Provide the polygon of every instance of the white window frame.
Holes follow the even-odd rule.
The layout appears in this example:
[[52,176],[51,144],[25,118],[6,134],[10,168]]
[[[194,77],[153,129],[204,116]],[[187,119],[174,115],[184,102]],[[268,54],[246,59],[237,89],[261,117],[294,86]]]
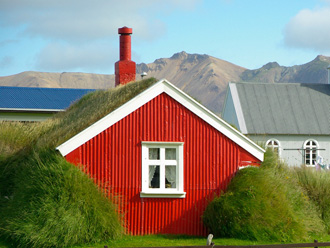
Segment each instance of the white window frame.
[[[310,139],[305,141],[303,146],[304,152],[303,162],[306,166],[310,167],[314,167],[316,165],[313,162],[312,154],[313,155],[311,148],[312,149],[316,149],[316,153],[315,160],[316,162],[318,155],[319,157],[319,145],[317,141],[313,139]],[[308,164],[306,163],[306,159],[308,153],[310,156],[309,161],[310,159],[310,163]],[[314,142],[316,144],[314,145],[310,145],[310,142]],[[310,150],[307,150],[308,149]]]
[[[184,192],[183,181],[183,142],[141,142],[142,152],[142,173],[141,177],[142,179],[142,190],[140,193],[140,197],[165,198],[185,198],[186,193]],[[161,148],[160,152],[165,151],[165,148],[176,148],[176,188],[165,188],[163,180],[160,180],[161,182],[160,188],[149,188],[149,165],[152,165],[153,161],[149,160],[149,148]],[[165,179],[165,158],[163,161],[161,155],[160,164],[160,177]]]
[[[280,142],[276,139],[270,139],[268,140],[267,140],[266,144],[266,148],[269,148],[273,150],[273,152],[276,147],[278,150],[278,156],[281,157],[281,146]],[[278,145],[274,145],[274,142],[278,143],[276,144]]]

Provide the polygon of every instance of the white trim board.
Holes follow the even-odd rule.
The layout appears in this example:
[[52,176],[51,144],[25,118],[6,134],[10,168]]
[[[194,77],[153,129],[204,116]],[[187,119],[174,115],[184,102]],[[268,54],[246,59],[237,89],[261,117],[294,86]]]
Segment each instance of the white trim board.
[[255,143],[221,119],[209,110],[169,82],[165,79],[161,79],[156,83],[126,103],[117,109],[107,115],[70,139],[56,148],[64,156],[65,156],[80,146],[100,133],[125,117],[148,102],[162,93],[166,93],[167,94],[219,131],[261,161],[263,160],[265,150],[260,147]]
[[229,89],[230,89],[233,101],[234,107],[239,125],[239,129],[240,129],[242,133],[247,134],[247,129],[245,119],[243,113],[242,108],[238,94],[237,88],[235,83],[229,83]]

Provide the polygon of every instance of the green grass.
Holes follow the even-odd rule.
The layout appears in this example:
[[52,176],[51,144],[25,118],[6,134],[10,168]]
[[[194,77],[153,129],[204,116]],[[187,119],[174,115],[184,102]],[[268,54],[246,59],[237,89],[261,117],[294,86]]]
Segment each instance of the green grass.
[[46,148],[53,149],[100,119],[137,95],[156,82],[156,78],[149,78],[141,81],[134,82],[105,91],[98,91],[90,93],[81,98],[78,102],[69,107],[67,111],[57,114],[52,118],[40,123],[0,122],[0,158],[14,154],[19,151],[31,147],[35,149],[42,149]]
[[114,205],[93,182],[89,177],[76,167],[69,163],[55,151],[55,147],[89,126],[96,121],[117,108],[154,83],[155,79],[151,78],[139,82],[135,82],[106,91],[98,91],[88,94],[66,111],[57,115],[50,119],[41,123],[0,122],[0,235],[2,240],[12,243],[14,247],[67,247],[75,244],[97,242],[116,239],[123,234],[123,228]]
[[[102,243],[77,246],[69,247],[72,248],[76,248],[80,247],[85,248],[102,248],[106,245],[109,247],[155,247],[159,246],[163,247],[170,246],[202,246],[206,245],[206,237],[199,237],[179,235],[147,235],[145,236],[125,236],[120,240],[104,242]],[[213,242],[217,245],[252,245],[257,244],[256,242],[247,240],[231,239],[213,239]]]
[[316,206],[320,213],[321,217],[324,222],[326,226],[327,232],[330,233],[330,175],[330,171],[317,171],[313,168],[301,167],[303,168],[296,168],[295,171],[299,179],[300,183],[306,192],[306,196],[313,202],[314,202]]
[[[128,235],[116,240],[108,240],[103,242],[97,243],[84,244],[66,247],[69,248],[102,248],[106,245],[109,247],[155,247],[160,246],[164,247],[169,246],[201,246],[206,245],[206,237],[200,237],[177,235],[157,235],[135,236],[128,236]],[[247,240],[231,239],[224,239],[214,238],[213,241],[216,245],[248,245],[265,244],[269,244],[264,242],[263,243],[252,241]],[[11,248],[8,244],[0,241],[0,248]]]
[[[324,219],[320,218],[320,214],[317,201],[310,201],[308,195],[297,175],[295,170],[289,168],[279,160],[270,150],[265,155],[265,159],[260,168],[249,168],[239,171],[230,184],[226,193],[217,198],[209,204],[203,216],[204,222],[217,237],[227,237],[261,241],[284,242],[291,242],[309,240],[311,236],[326,234]],[[330,197],[329,193],[326,197]]]
[[[152,247],[181,246],[204,246],[206,243],[206,237],[199,237],[179,235],[157,235],[135,236],[131,236],[127,235],[117,240],[108,240],[103,242],[97,243],[84,244],[66,247],[69,248],[102,248],[106,245],[109,247]],[[275,244],[275,242],[257,241],[245,240],[229,238],[213,238],[213,242],[217,245],[254,245]],[[317,236],[311,237],[311,239],[305,242],[313,243],[315,238],[320,242],[328,242],[330,239],[330,235],[325,235],[321,237]],[[0,248],[11,248],[8,244],[0,242]]]
[[1,236],[13,243],[18,247],[66,247],[70,245],[88,242],[99,242],[103,240],[119,238],[122,234],[123,230],[113,204],[108,200],[87,175],[74,166],[70,164],[61,156],[54,151],[44,150],[37,151],[32,150],[19,156],[15,156],[1,163],[0,172],[0,216]]

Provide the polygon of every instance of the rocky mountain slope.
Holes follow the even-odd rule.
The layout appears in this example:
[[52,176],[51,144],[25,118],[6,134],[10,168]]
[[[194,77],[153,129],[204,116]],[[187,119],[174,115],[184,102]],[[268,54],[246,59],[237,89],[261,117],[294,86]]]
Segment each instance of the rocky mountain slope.
[[34,87],[57,88],[72,88],[101,89],[114,87],[114,82],[115,78],[114,75],[83,73],[66,72],[60,73],[36,72],[32,71],[29,71],[9,76],[4,77],[0,77],[0,86],[6,86],[29,87]]
[[301,65],[297,65],[290,67],[281,66],[276,62],[272,62],[265,65],[259,69],[253,70],[248,70],[244,71],[241,75],[241,81],[253,82],[280,83],[327,83],[328,74],[327,69],[330,63],[330,57],[319,55],[315,59],[308,63]]
[[199,101],[212,111],[218,114],[221,112],[222,107],[225,96],[226,88],[229,81],[240,81],[240,76],[246,69],[242,67],[232,64],[226,61],[215,58],[208,55],[190,54],[183,52],[174,54],[171,58],[158,59],[152,63],[148,64],[141,64],[137,65],[137,74],[145,72],[150,76],[160,79],[165,78],[174,84],[185,92]]
[[[217,114],[221,112],[228,82],[238,82],[242,81],[253,82],[280,83],[285,82],[308,83],[327,83],[327,68],[330,63],[330,57],[319,55],[312,61],[306,64],[289,67],[280,66],[277,62],[269,63],[258,69],[254,70],[249,70],[220,59],[208,55],[192,54],[188,54],[185,52],[175,53],[171,58],[163,58],[155,60],[153,63],[146,64],[142,63],[137,65],[137,75],[136,79],[139,80],[141,72],[146,72],[148,77],[165,78],[188,94],[198,100],[209,109]],[[65,88],[89,88],[102,89],[114,87],[114,75],[62,72],[64,73],[28,72],[23,72],[12,76],[0,77],[0,86],[42,87]]]

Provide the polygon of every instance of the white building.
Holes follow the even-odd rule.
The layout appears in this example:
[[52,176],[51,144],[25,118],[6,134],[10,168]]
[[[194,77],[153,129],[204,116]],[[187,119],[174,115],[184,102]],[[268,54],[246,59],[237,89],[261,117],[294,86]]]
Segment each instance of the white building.
[[284,159],[290,166],[298,166],[305,164],[309,166],[314,164],[318,156],[324,157],[323,164],[330,164],[330,84],[323,84],[265,83],[230,83],[228,87],[227,94],[222,114],[222,118],[229,123],[233,124],[243,133],[258,143],[259,142],[278,151],[280,157]]

